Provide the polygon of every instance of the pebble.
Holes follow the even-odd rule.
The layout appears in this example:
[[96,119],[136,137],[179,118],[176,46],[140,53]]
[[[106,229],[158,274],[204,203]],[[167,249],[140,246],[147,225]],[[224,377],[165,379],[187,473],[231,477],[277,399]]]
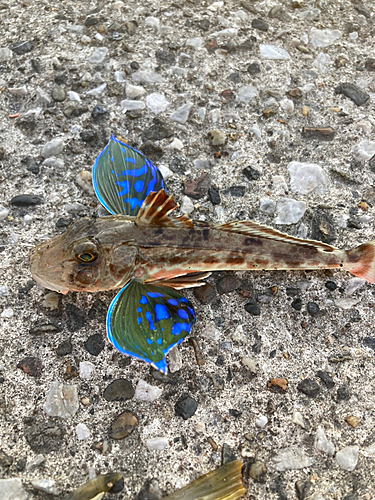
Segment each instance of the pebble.
[[292,422],[298,425],[305,430],[309,430],[310,426],[308,422],[300,412],[296,411],[294,411],[293,414]]
[[304,468],[309,467],[315,463],[315,459],[312,457],[308,457],[300,448],[294,447],[286,447],[288,448],[281,449],[276,456],[273,457],[273,461],[275,462],[275,469],[280,472],[287,470],[299,470]]
[[319,305],[313,302],[308,302],[307,305],[307,311],[311,316],[315,316],[319,314],[320,310]]
[[145,109],[146,105],[143,101],[133,100],[126,99],[121,101],[120,104],[121,109],[124,114],[128,111],[141,110]]
[[41,197],[39,196],[28,194],[23,194],[13,197],[10,201],[10,203],[15,206],[20,207],[26,207],[38,205],[42,203],[43,201]]
[[239,31],[235,28],[228,28],[218,31],[215,32],[210,35],[212,38],[231,37],[229,38],[237,36],[238,32]]
[[[5,283],[5,285],[0,285],[0,297],[5,297],[9,295],[8,287]],[[1,206],[0,208],[0,214],[1,212]],[[1,221],[1,217],[0,219]]]
[[26,86],[24,85],[25,86],[14,88],[9,88],[9,92],[14,95],[23,96],[28,94],[28,91]]
[[302,301],[301,299],[297,297],[292,301],[291,306],[297,311],[301,311],[302,307]]
[[154,71],[144,70],[139,70],[132,74],[132,79],[134,83],[143,83],[147,84],[158,83],[164,83],[164,80],[162,76],[158,73],[152,72]]
[[249,303],[245,304],[244,308],[247,312],[253,316],[259,316],[261,312],[260,307],[256,304],[252,303]]
[[261,416],[255,420],[255,425],[260,428],[264,428],[267,424],[268,422],[268,418],[265,416]]
[[138,423],[138,420],[134,414],[130,411],[125,411],[116,417],[112,423],[109,432],[109,437],[117,440],[126,438],[128,436],[133,432]]
[[324,430],[322,426],[318,426],[316,434],[315,439],[314,445],[316,449],[325,453],[329,455],[333,455],[335,452],[335,448],[332,442],[328,440],[325,434]]
[[325,371],[320,370],[316,372],[316,376],[321,380],[326,387],[327,389],[331,389],[334,387],[335,383],[332,377],[329,373]]
[[152,402],[159,398],[163,391],[163,389],[153,386],[149,384],[143,380],[139,380],[136,387],[134,396],[135,400],[139,401],[143,401]]
[[170,103],[167,101],[164,94],[153,93],[146,96],[146,104],[148,108],[151,111],[155,114],[158,114],[164,112],[167,108]]
[[22,368],[23,372],[33,377],[40,377],[44,368],[43,364],[41,359],[37,357],[25,357],[17,364],[17,368]]
[[37,490],[44,492],[51,495],[57,496],[61,493],[60,492],[56,486],[56,484],[54,480],[50,478],[36,478],[31,480],[31,483],[33,487]]
[[88,361],[81,361],[79,364],[79,375],[82,380],[86,380],[90,378],[95,368],[94,364]]
[[335,93],[344,95],[350,99],[358,106],[364,105],[370,99],[370,95],[363,91],[361,88],[354,84],[350,83],[340,83],[335,89]]
[[342,32],[338,30],[323,29],[319,29],[312,27],[310,31],[309,40],[314,49],[315,48],[326,47],[336,42],[342,36]]
[[275,201],[270,198],[262,198],[260,199],[259,200],[259,210],[264,213],[268,215],[273,215],[275,211]]
[[200,49],[203,45],[204,40],[200,37],[193,37],[195,38],[191,38],[187,39],[185,45],[188,47],[194,48],[196,50]]
[[8,48],[0,48],[0,62],[5,62],[11,59],[13,55],[13,52]]
[[197,401],[191,397],[187,394],[183,394],[178,400],[175,405],[175,415],[180,416],[185,420],[191,418],[195,413],[197,409],[198,405]]
[[186,123],[189,117],[189,114],[193,105],[194,104],[189,102],[189,103],[184,104],[181,106],[175,111],[170,115],[170,119],[179,123],[184,124]]
[[182,369],[183,363],[182,356],[178,348],[178,346],[174,346],[169,352],[168,363],[168,367],[170,372],[173,373],[177,372]]
[[194,290],[194,294],[201,304],[209,304],[215,302],[217,299],[216,290],[211,284],[207,283],[206,284],[200,287],[195,288]]
[[320,390],[320,385],[313,379],[307,378],[303,380],[297,385],[297,389],[301,392],[309,397],[314,398],[319,394]]
[[66,98],[66,94],[65,89],[61,86],[55,86],[52,90],[52,99],[57,102],[61,102],[65,100]]
[[355,146],[354,147],[351,152],[356,160],[360,161],[361,162],[370,160],[375,154],[375,141],[368,141],[364,140],[366,141],[362,141]]
[[51,99],[48,93],[39,87],[37,87],[36,90],[36,102],[42,104],[47,104],[51,102]]
[[103,351],[105,347],[105,343],[101,334],[94,334],[89,337],[84,344],[86,350],[93,356],[97,356]]
[[142,96],[146,94],[146,92],[145,88],[141,86],[137,86],[127,83],[126,88],[126,95],[128,99],[135,99]]
[[252,358],[248,357],[243,357],[241,360],[242,363],[251,374],[255,375],[257,372],[257,367],[255,362]]
[[78,93],[73,91],[67,91],[67,93],[66,93],[70,101],[79,102],[81,102],[81,99]]
[[348,280],[345,292],[346,292],[346,295],[352,295],[366,284],[366,281],[360,278],[355,277]]
[[186,196],[183,196],[181,202],[180,209],[182,214],[189,214],[193,212],[194,210],[194,206],[190,198]]
[[208,137],[212,146],[221,146],[225,144],[227,140],[227,135],[219,130],[215,129],[208,131]]
[[251,24],[252,28],[257,29],[261,31],[268,31],[269,27],[269,25],[260,19],[256,19],[256,18],[252,20]]
[[93,121],[98,121],[108,116],[109,114],[108,110],[99,105],[96,105],[93,109],[91,113],[91,118],[92,116]]
[[[76,306],[74,304],[68,303],[65,308],[67,327],[68,331],[73,333],[81,329],[85,324],[87,319],[86,316],[86,312],[80,309]],[[59,297],[61,296],[59,293]]]
[[356,445],[350,446],[345,447],[336,453],[336,460],[340,468],[347,471],[353,471],[356,467],[358,462],[359,452],[359,447]]
[[292,192],[303,194],[315,193],[323,196],[326,192],[329,185],[329,181],[328,177],[322,168],[316,164],[293,161],[289,163],[288,168],[291,179],[290,183]]
[[86,92],[86,95],[96,97],[100,97],[104,92],[107,86],[107,83],[105,82],[97,87]]
[[306,210],[306,203],[302,201],[298,201],[293,199],[287,198],[280,198],[277,202],[275,212],[276,210],[276,215],[275,224],[283,224],[288,225],[293,224],[299,221],[303,216]]
[[358,417],[353,415],[348,415],[350,416],[346,416],[344,420],[353,428],[356,428],[359,424],[361,422],[361,418]]
[[95,49],[93,53],[86,59],[89,63],[97,65],[103,63],[107,56],[109,51],[109,49],[105,47],[100,47]]
[[60,170],[64,168],[64,162],[63,160],[58,158],[51,157],[46,159],[42,162],[42,166],[49,167],[58,170]]
[[9,214],[9,210],[4,207],[0,205],[0,221],[4,220]]
[[333,140],[335,136],[335,131],[331,128],[333,127],[303,127],[302,131],[302,135],[304,139],[310,140],[331,141]]
[[154,438],[151,438],[146,440],[146,445],[149,450],[154,450],[161,451],[168,447],[168,439],[163,437],[158,437]]
[[41,153],[44,158],[48,158],[52,156],[55,156],[59,154],[63,151],[64,147],[64,142],[62,138],[54,138],[43,146]]
[[29,462],[27,464],[26,470],[30,470],[29,471],[36,469],[45,463],[46,460],[44,455],[42,454],[38,454]]
[[50,383],[48,391],[46,395],[46,401],[43,407],[44,411],[50,416],[64,418],[68,418],[76,414],[79,408],[79,404],[77,387],[74,385],[65,384],[58,381],[55,381]]
[[32,418],[32,422],[27,424],[25,427],[24,434],[27,442],[32,450],[36,453],[42,453],[47,454],[60,449],[62,445],[65,432],[58,422],[54,421],[36,421]]
[[210,186],[208,193],[210,200],[213,205],[218,205],[221,203],[221,199],[220,194],[217,188],[213,186]]
[[337,390],[337,400],[340,401],[347,401],[351,398],[352,394],[350,389],[347,385],[343,384],[344,385],[339,386]]
[[170,148],[173,149],[180,151],[184,148],[184,143],[183,145],[182,141],[177,138],[174,138],[172,142],[169,145]]
[[259,94],[258,90],[254,86],[250,85],[246,85],[246,86],[241,87],[238,89],[237,96],[236,100],[248,104],[253,98],[258,96]]
[[135,392],[133,387],[131,381],[121,378],[113,381],[108,385],[103,394],[103,396],[106,400],[110,402],[115,401],[124,401],[133,398]]
[[11,466],[13,462],[13,457],[12,457],[8,455],[2,450],[0,448],[0,469],[3,468],[7,468]]
[[88,427],[83,423],[79,423],[76,427],[76,431],[77,439],[80,440],[86,440],[90,438],[91,437],[91,433]]
[[265,476],[267,472],[267,470],[266,466],[264,462],[259,460],[256,460],[250,465],[248,474],[250,478],[254,480],[256,482],[265,482]]
[[0,316],[1,317],[5,319],[9,319],[13,317],[14,313],[13,309],[11,308],[5,308],[2,312]]
[[284,49],[283,48],[272,45],[260,44],[259,46],[261,59],[266,60],[289,60],[290,56],[288,52]]
[[12,478],[8,479],[0,479],[0,492],[2,500],[29,500],[29,493],[25,490],[21,481],[19,478]]

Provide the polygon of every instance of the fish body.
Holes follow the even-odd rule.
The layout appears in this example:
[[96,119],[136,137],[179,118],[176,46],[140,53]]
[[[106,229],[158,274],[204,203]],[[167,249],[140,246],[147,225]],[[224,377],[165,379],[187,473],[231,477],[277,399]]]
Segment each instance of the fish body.
[[[172,197],[167,195],[156,168],[138,152],[113,139],[94,164],[94,185],[98,198],[113,215],[95,219],[84,218],[76,221],[65,233],[37,246],[31,253],[31,271],[34,279],[44,287],[64,293],[71,291],[87,291],[91,292],[121,289],[110,305],[107,317],[107,332],[110,340],[119,351],[148,362],[165,373],[167,369],[165,356],[172,346],[179,344],[189,334],[195,319],[195,314],[191,303],[179,293],[178,289],[202,285],[204,280],[212,271],[235,270],[258,270],[327,269],[342,268],[375,284],[375,241],[364,244],[353,250],[341,250],[321,242],[297,238],[251,221],[237,221],[221,224],[190,220],[186,216],[170,217],[177,206]],[[138,169],[128,167],[127,163],[139,162]],[[157,191],[152,191],[156,187],[162,187]]]

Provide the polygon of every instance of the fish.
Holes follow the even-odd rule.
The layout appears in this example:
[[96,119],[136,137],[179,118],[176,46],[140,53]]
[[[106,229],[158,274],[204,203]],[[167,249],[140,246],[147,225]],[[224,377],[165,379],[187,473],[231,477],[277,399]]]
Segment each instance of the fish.
[[113,486],[117,482],[123,477],[121,473],[107,473],[109,474],[100,475],[93,479],[88,481],[66,496],[65,496],[63,500],[101,500],[106,492],[110,491]]
[[323,242],[298,238],[252,221],[235,221],[224,223],[196,221],[184,215],[172,216],[178,205],[166,191],[164,181],[159,169],[140,152],[112,135],[107,145],[95,161],[92,174],[94,190],[99,201],[111,215],[98,218],[82,218],[75,221],[64,234],[55,236],[35,247],[30,254],[31,273],[35,281],[44,287],[65,294],[71,291],[94,292],[120,289],[108,308],[106,327],[108,339],[119,352],[148,363],[166,375],[168,369],[166,357],[171,348],[179,344],[190,334],[196,318],[192,304],[179,290],[203,285],[211,272],[228,270],[239,271],[342,269],[375,285],[375,239],[350,250],[341,250]]

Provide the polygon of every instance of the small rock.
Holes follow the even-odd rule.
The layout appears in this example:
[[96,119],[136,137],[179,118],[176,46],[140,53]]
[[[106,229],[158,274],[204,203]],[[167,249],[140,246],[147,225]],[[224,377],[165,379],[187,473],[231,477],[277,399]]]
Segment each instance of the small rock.
[[96,48],[92,54],[87,60],[89,63],[97,65],[103,63],[106,58],[108,54],[109,50],[108,48],[104,47],[98,47],[100,48]]
[[319,394],[320,390],[320,385],[313,379],[307,378],[303,380],[296,386],[299,391],[312,398],[314,398]]
[[22,207],[26,207],[38,205],[42,203],[43,201],[41,197],[39,196],[28,194],[23,194],[13,197],[10,201],[10,203],[15,206]]
[[211,186],[208,191],[208,193],[210,200],[213,205],[219,205],[221,202],[220,194],[217,188],[213,186]]
[[255,420],[255,425],[260,428],[264,428],[267,424],[268,422],[268,418],[265,416],[261,416]]
[[181,213],[185,214],[189,214],[194,211],[194,206],[190,198],[186,196],[183,196],[181,201],[181,205],[180,207]]
[[248,104],[253,98],[258,96],[259,94],[258,90],[254,86],[250,85],[249,85],[239,88],[237,95],[237,100],[246,104]]
[[178,108],[170,115],[170,119],[179,123],[184,124],[186,123],[189,117],[189,115],[193,105],[193,103],[186,103]]
[[254,316],[259,316],[261,312],[260,307],[256,304],[251,303],[247,303],[246,305],[245,303],[244,309],[249,313]]
[[370,95],[363,91],[358,86],[351,83],[340,83],[335,89],[335,93],[344,95],[350,99],[358,106],[364,105],[370,98]]
[[44,166],[52,168],[56,170],[60,170],[64,168],[64,161],[61,159],[60,159],[52,157],[46,159],[42,162],[42,166]]
[[[206,284],[200,287],[194,289],[194,294],[197,299],[203,304],[208,304],[212,303],[217,300],[216,292],[214,288],[211,284],[207,283]],[[375,349],[375,340],[374,342],[374,351]]]
[[319,314],[320,310],[319,305],[313,302],[308,302],[307,306],[307,310],[308,312],[311,316],[315,316]]
[[361,422],[361,418],[351,415],[347,416],[346,416],[344,420],[353,428],[356,428],[359,424]]
[[40,358],[36,357],[27,357],[23,359],[17,364],[17,368],[21,368],[24,372],[25,373],[33,377],[40,377],[42,373],[44,367]]
[[55,421],[35,421],[25,427],[24,434],[27,442],[32,450],[36,453],[41,453],[48,454],[53,451],[57,451],[61,448],[63,441],[65,430]]
[[26,470],[31,471],[38,468],[45,463],[45,456],[42,454],[37,454],[27,465]]
[[[370,56],[365,62],[365,67],[367,71],[375,71],[375,58],[371,58]],[[4,49],[2,50],[7,50],[5,49]]]
[[252,28],[257,29],[261,31],[268,31],[269,27],[269,25],[260,19],[253,19],[251,24]]
[[220,146],[225,144],[227,140],[227,138],[226,134],[216,129],[215,129],[208,131],[208,137],[212,146]]
[[83,142],[89,142],[97,139],[97,134],[95,130],[90,129],[88,130],[84,130],[81,132],[80,133],[80,137]]
[[275,220],[275,224],[283,224],[288,225],[293,224],[299,221],[303,216],[306,210],[306,203],[301,201],[296,200],[287,198],[281,198],[277,201],[276,208],[276,212],[277,216]]
[[115,380],[108,385],[103,394],[103,396],[106,400],[110,402],[115,401],[123,401],[134,398],[134,389],[131,382],[129,380],[120,378]]
[[337,285],[332,281],[327,281],[325,284],[326,288],[331,291],[333,291],[337,289]]
[[95,368],[94,364],[88,361],[83,361],[79,363],[79,375],[82,380],[86,380],[90,378],[91,375]]
[[336,453],[336,460],[340,468],[347,471],[353,471],[356,467],[358,461],[359,453],[359,447],[356,445],[352,446],[348,446],[342,449]]
[[203,45],[204,40],[200,37],[195,37],[193,38],[188,38],[185,43],[187,47],[190,47],[195,49],[196,50],[200,49]]
[[156,450],[160,451],[165,449],[168,445],[168,439],[166,438],[161,437],[157,437],[155,438],[151,438],[146,440],[146,445],[149,450]]
[[50,416],[64,418],[68,418],[76,414],[79,408],[79,404],[77,387],[73,385],[64,384],[58,381],[50,382],[50,384],[48,391],[46,395],[46,401],[43,407],[44,411]]
[[66,98],[66,93],[63,87],[59,86],[55,86],[52,90],[52,99],[57,102],[61,102],[65,100]]
[[72,353],[73,347],[70,339],[69,339],[62,342],[57,346],[56,350],[56,354],[59,356],[64,356],[68,355]]
[[107,87],[107,83],[105,81],[104,83],[86,92],[86,95],[96,97],[100,97],[104,92]]
[[126,438],[128,436],[133,432],[138,423],[138,419],[136,417],[133,413],[129,411],[125,411],[116,417],[116,418],[112,423],[109,432],[110,437],[117,440]]
[[175,346],[169,351],[168,356],[168,366],[170,373],[174,373],[182,369],[183,363],[182,356],[178,348],[178,346]]
[[101,334],[94,334],[89,337],[84,344],[86,350],[93,356],[97,356],[103,351],[105,347],[105,343]]
[[128,99],[135,99],[142,96],[146,94],[146,92],[145,88],[141,86],[137,86],[127,83],[126,88],[126,95]]
[[346,385],[342,385],[338,387],[337,392],[337,400],[340,401],[347,401],[351,398],[352,394],[350,388]]
[[195,399],[194,399],[187,394],[183,394],[178,400],[175,405],[175,415],[180,416],[185,420],[191,418],[195,413],[197,409],[198,405]]
[[355,278],[357,277],[349,279],[349,280],[346,287],[346,295],[351,295],[361,288],[366,284],[366,281],[360,278]]
[[311,44],[314,48],[326,47],[334,43],[342,36],[342,32],[338,30],[322,29],[316,29],[314,26],[310,31],[309,39]]
[[326,387],[327,389],[331,389],[334,387],[335,383],[332,377],[329,373],[325,371],[320,370],[316,372],[316,376],[321,379],[321,380]]
[[259,180],[261,176],[261,173],[253,167],[250,166],[243,169],[242,172],[248,180],[253,181]]
[[273,215],[273,214],[275,210],[275,203],[272,199],[268,198],[262,198],[260,199],[259,200],[259,210],[264,213],[268,215]]
[[259,482],[264,483],[265,481],[265,476],[267,472],[267,470],[266,466],[264,462],[259,460],[257,460],[250,464],[249,472],[248,474],[250,478],[254,480],[255,482]]
[[0,221],[4,220],[9,214],[9,211],[4,207],[0,205]]
[[252,358],[248,357],[243,357],[241,360],[242,363],[251,374],[255,375],[257,372],[257,367],[255,362]]
[[64,143],[62,138],[54,138],[43,146],[41,153],[44,158],[48,158],[52,156],[56,156],[62,152],[64,148]]
[[86,440],[90,438],[91,437],[91,433],[88,427],[83,423],[79,423],[76,427],[76,431],[77,439],[80,440]]
[[268,60],[289,60],[290,56],[288,52],[284,49],[280,47],[275,46],[271,45],[261,44],[259,46],[260,51],[261,59]]
[[355,146],[354,147],[351,152],[353,154],[354,158],[360,162],[362,162],[370,160],[375,154],[375,141],[361,141],[360,143]]
[[166,99],[164,94],[153,93],[146,96],[146,104],[149,109],[155,114],[158,114],[164,112],[167,108],[168,107],[169,103]]
[[122,112],[125,113],[128,111],[141,110],[145,109],[146,105],[143,101],[133,100],[126,99],[121,101],[120,104]]
[[[85,325],[86,321],[86,312],[80,309],[76,306],[74,304],[68,303],[65,308],[66,320],[67,327],[68,331],[73,333],[81,329]],[[55,294],[59,297],[62,296],[59,294]]]
[[302,428],[306,430],[309,430],[310,426],[308,422],[300,412],[296,411],[293,412],[293,417],[292,422],[298,425]]
[[308,481],[304,481],[298,480],[300,481],[296,481],[295,486],[298,499],[299,500],[305,500],[310,497],[311,487],[312,489],[312,483]]
[[0,469],[3,468],[7,468],[11,466],[13,462],[13,457],[12,457],[8,455],[2,450],[0,448]]
[[291,306],[297,311],[301,311],[302,307],[302,300],[298,297],[292,301]]
[[237,459],[236,453],[235,452],[227,443],[223,443],[222,452],[222,465],[224,465]]
[[315,460],[314,458],[306,456],[303,451],[299,448],[295,447],[290,447],[281,449],[278,453],[273,459],[275,463],[275,469],[281,472],[287,470],[299,470],[304,468],[309,467],[314,464]]
[[28,41],[24,41],[22,42],[15,42],[9,45],[10,50],[12,50],[15,54],[19,55],[23,55],[29,52],[33,49],[33,45],[32,42]]
[[303,127],[302,132],[302,136],[306,139],[325,141],[331,141],[333,140],[335,136],[335,131],[331,128],[333,127]]
[[8,48],[0,48],[0,62],[5,62],[11,59],[13,55],[12,51]]
[[1,498],[4,500],[29,500],[29,495],[26,490],[25,490],[21,481],[19,478],[12,478],[8,479],[0,479],[0,486]]
[[134,398],[138,401],[146,401],[150,402],[154,401],[160,397],[163,391],[163,389],[153,386],[149,384],[143,380],[139,380],[135,390]]
[[93,109],[91,113],[91,118],[92,116],[93,121],[98,121],[105,118],[109,115],[109,111],[99,105],[96,105]]
[[291,178],[291,190],[296,193],[303,194],[315,193],[323,196],[327,190],[329,183],[328,177],[324,171],[319,165],[308,163],[296,162],[294,161],[288,164],[288,168]]
[[31,480],[31,483],[33,487],[37,490],[44,492],[51,495],[57,496],[61,493],[60,492],[56,486],[56,484],[54,480],[50,478],[36,478]]
[[335,452],[335,448],[332,442],[329,441],[326,436],[324,430],[322,426],[318,426],[317,432],[315,438],[315,448],[318,450],[328,454],[329,455],[333,455]]

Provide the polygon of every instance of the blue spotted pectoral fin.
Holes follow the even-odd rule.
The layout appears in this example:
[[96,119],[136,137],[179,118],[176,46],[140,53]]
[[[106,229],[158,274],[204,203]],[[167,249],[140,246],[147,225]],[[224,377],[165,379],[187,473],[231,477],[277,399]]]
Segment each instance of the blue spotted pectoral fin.
[[133,280],[117,294],[110,305],[107,315],[107,332],[109,340],[120,352],[149,363],[163,373],[167,373],[167,367],[165,356],[172,347],[179,344],[190,332],[195,320],[195,314],[191,303],[177,291],[169,287],[143,283]]
[[145,199],[150,192],[159,191],[164,188],[164,183],[163,178],[158,168],[145,158],[143,154],[120,141],[112,135],[108,144],[95,160],[92,173],[93,185],[96,194],[99,201],[110,213],[136,216]]

